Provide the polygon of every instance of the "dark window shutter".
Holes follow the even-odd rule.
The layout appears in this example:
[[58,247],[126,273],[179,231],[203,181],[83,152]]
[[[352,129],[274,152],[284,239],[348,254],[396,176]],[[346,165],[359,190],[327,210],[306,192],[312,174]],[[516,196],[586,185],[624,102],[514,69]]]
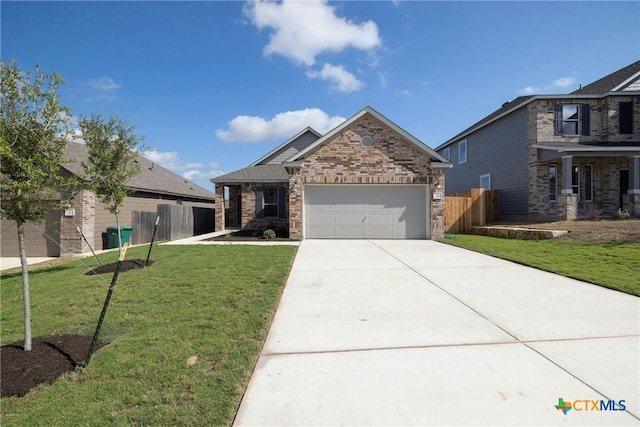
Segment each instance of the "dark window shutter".
[[286,218],[285,205],[285,190],[286,190],[284,186],[280,186],[279,188],[278,186],[278,217],[281,218]]
[[633,134],[633,102],[619,102],[619,134]]
[[263,187],[257,187],[255,193],[256,214],[256,218],[263,218],[264,214],[263,205]]
[[590,104],[582,104],[582,130],[581,134],[586,136],[590,135]]
[[558,103],[557,102],[555,109],[555,116],[556,134],[562,134],[562,124],[563,126],[562,119],[562,104]]

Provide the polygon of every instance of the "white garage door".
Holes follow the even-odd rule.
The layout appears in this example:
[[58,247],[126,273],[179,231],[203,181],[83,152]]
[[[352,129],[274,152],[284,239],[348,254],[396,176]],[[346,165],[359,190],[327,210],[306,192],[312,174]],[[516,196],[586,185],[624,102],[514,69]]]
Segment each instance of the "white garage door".
[[427,226],[429,222],[427,204],[427,187],[423,185],[404,186],[340,185],[306,185],[304,194],[305,214],[305,238],[325,238],[420,239],[428,238]]

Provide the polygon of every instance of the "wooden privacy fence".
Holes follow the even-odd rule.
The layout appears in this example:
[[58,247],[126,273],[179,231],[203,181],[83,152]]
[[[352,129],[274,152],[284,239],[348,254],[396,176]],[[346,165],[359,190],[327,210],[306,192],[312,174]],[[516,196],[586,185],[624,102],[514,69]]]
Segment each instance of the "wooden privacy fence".
[[487,221],[497,220],[499,209],[499,195],[498,190],[487,190],[480,188],[476,188],[466,192],[452,194],[445,196],[445,233],[460,234],[471,233],[471,226],[481,225],[485,225]]
[[156,240],[161,241],[166,241],[179,239],[207,233],[214,231],[215,225],[215,210],[210,208],[205,208],[173,204],[158,204],[156,212],[132,211],[132,226],[133,230],[131,238],[131,244],[141,244],[150,242],[152,237],[156,219],[159,215],[160,219],[156,235]]

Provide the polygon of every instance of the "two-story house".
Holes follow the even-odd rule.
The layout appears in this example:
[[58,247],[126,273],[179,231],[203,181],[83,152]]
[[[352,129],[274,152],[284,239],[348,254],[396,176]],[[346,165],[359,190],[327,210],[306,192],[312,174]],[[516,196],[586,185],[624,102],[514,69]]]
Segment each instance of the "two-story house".
[[640,60],[569,94],[522,96],[504,104],[497,110],[436,148],[436,151],[451,161],[454,166],[446,172],[447,195],[480,187],[500,190],[500,217],[518,216],[533,219],[575,219],[588,216],[597,211],[606,214],[622,209],[640,218]]

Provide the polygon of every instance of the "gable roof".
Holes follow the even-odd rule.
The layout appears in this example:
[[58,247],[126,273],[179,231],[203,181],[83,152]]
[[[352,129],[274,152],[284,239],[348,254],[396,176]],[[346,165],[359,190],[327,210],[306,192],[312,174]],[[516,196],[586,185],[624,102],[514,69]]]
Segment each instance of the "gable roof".
[[529,103],[539,99],[561,99],[569,97],[582,97],[586,98],[603,97],[613,92],[617,92],[621,91],[626,92],[632,91],[636,92],[640,91],[640,61],[637,61],[632,64],[606,76],[570,94],[550,95],[533,95],[521,96],[504,104],[498,109],[479,121],[438,146],[435,150],[440,150],[487,125],[515,111]]
[[289,139],[279,146],[262,157],[251,164],[250,166],[255,166],[267,161],[268,159],[277,157],[277,155],[283,153],[289,149],[293,149],[299,151],[293,146],[297,141],[306,134],[308,133],[316,139],[320,138],[322,135],[310,127],[307,127]]
[[254,182],[270,183],[281,182],[288,182],[289,176],[285,168],[282,164],[271,164],[267,165],[259,165],[251,166],[211,179],[212,182],[217,183],[231,183]]
[[640,88],[637,84],[640,80],[640,60],[633,63],[602,78],[575,91],[571,94],[583,95],[590,94],[603,94],[608,92],[619,91],[640,90]]
[[467,128],[436,148],[437,151],[444,147],[459,139],[475,130],[480,128],[523,106],[535,98],[532,94],[528,96],[521,96],[511,101],[504,103],[500,108],[474,124]]
[[294,163],[303,160],[305,156],[315,151],[349,126],[361,118],[366,115],[370,115],[377,119],[392,130],[400,135],[421,151],[428,155],[432,161],[436,162],[431,165],[434,167],[450,167],[451,163],[445,158],[416,138],[372,108],[368,106],[336,127],[307,147],[289,158],[285,161],[285,165]]
[[[211,201],[215,200],[215,194],[153,162],[139,155],[136,160],[140,167],[141,173],[137,176],[130,179],[127,184],[132,190],[151,193],[160,194],[192,199],[199,199],[205,201]],[[88,148],[83,144],[69,142],[66,147],[65,152],[65,157],[74,160],[74,162],[64,163],[62,167],[73,174],[81,178],[85,175],[81,163],[88,161]]]

